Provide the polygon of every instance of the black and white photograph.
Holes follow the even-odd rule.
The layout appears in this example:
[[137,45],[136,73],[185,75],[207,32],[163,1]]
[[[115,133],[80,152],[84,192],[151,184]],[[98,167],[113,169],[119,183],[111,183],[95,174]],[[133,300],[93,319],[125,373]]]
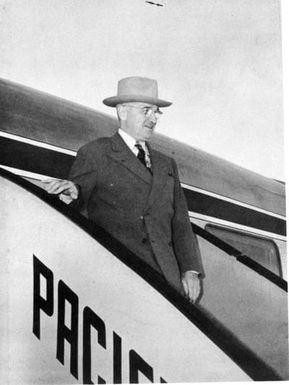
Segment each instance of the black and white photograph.
[[286,224],[286,186],[285,145],[289,120],[285,106],[288,101],[285,26],[286,0],[0,0],[0,156],[1,234],[0,251],[2,266],[0,273],[0,384],[36,384],[209,383],[289,380]]

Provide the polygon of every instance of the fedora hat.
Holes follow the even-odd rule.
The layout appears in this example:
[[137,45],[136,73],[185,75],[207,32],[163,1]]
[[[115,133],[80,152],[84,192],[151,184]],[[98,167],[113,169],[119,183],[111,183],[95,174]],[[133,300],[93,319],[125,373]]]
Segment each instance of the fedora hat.
[[131,102],[142,102],[147,103],[161,107],[166,107],[171,105],[172,103],[158,98],[158,86],[157,81],[152,79],[141,77],[126,77],[128,78],[121,79],[118,83],[118,87],[117,96],[114,96],[104,99],[103,102],[106,106],[114,107],[118,104],[126,103]]

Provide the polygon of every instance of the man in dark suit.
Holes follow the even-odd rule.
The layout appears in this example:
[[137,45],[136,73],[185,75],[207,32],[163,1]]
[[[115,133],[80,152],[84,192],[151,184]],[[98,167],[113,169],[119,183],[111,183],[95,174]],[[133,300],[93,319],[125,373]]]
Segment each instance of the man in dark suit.
[[176,164],[174,160],[152,149],[148,143],[154,131],[160,111],[159,107],[168,107],[171,103],[158,98],[157,82],[151,79],[138,77],[130,77],[119,81],[117,95],[103,100],[104,104],[117,108],[120,130],[112,137],[98,139],[83,146],[78,153],[67,181],[56,180],[48,184],[47,191],[53,194],[60,194],[60,198],[69,203],[76,199],[81,201],[82,212],[90,219],[105,229],[166,278],[169,283],[187,296],[191,302],[195,302],[200,293],[200,283],[199,276],[202,272],[199,249],[196,237],[191,229],[186,202],[180,184]]

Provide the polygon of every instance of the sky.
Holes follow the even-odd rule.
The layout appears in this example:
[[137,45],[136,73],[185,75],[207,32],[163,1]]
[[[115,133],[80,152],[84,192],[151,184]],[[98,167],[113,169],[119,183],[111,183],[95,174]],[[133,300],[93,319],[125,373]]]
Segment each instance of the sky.
[[171,107],[164,109],[164,114],[157,127],[158,132],[223,158],[266,176],[284,181],[284,162],[282,94],[282,66],[280,4],[279,0],[157,0],[163,7],[150,4],[143,0],[0,0],[0,77],[23,84],[115,116],[115,110],[102,104],[104,98],[116,95],[118,80],[128,76],[144,76],[158,80],[160,98],[174,102]]

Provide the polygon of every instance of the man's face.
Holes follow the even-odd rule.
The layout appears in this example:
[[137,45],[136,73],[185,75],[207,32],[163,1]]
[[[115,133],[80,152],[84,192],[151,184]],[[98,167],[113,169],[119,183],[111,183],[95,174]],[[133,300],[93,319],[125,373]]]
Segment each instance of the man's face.
[[146,141],[150,139],[153,134],[158,118],[161,113],[157,106],[151,104],[134,102],[134,103],[125,103],[126,115],[126,130],[128,134],[129,134],[137,140],[142,140]]

